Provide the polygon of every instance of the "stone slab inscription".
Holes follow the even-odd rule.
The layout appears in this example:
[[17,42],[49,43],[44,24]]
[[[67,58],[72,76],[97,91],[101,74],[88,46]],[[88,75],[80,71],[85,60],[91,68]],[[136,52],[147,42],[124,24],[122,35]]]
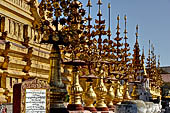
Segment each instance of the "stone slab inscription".
[[25,109],[25,113],[46,113],[46,89],[26,89],[26,102],[25,106],[26,105]]

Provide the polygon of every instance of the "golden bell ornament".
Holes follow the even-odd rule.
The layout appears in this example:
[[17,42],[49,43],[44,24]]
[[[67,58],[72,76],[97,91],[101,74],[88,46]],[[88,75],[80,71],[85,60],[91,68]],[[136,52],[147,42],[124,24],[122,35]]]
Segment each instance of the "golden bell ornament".
[[132,99],[129,94],[129,89],[128,85],[129,86],[127,81],[124,85],[124,89],[123,98],[124,101],[131,100]]
[[109,84],[107,87],[107,93],[106,98],[107,106],[110,108],[114,107],[113,106],[113,102],[112,102],[115,97],[114,89],[112,84]]
[[81,104],[81,97],[83,90],[79,83],[79,77],[78,72],[74,72],[72,82],[71,87],[70,91],[71,89],[70,94],[70,99],[69,104]]
[[96,104],[96,108],[103,108],[107,107],[107,106],[104,101],[105,101],[105,97],[107,93],[107,89],[106,86],[105,86],[102,78],[99,78],[97,82],[97,86],[96,86],[95,90],[97,97]]
[[115,99],[114,97],[113,103],[116,104],[122,101],[123,100],[123,96],[120,90],[120,83],[121,82],[117,81],[115,89]]
[[89,83],[91,84],[87,83],[87,87],[85,91],[85,92],[82,97],[85,104],[84,109],[86,109],[92,111],[96,111],[96,110],[93,104],[96,99],[96,95],[94,91],[91,83]]

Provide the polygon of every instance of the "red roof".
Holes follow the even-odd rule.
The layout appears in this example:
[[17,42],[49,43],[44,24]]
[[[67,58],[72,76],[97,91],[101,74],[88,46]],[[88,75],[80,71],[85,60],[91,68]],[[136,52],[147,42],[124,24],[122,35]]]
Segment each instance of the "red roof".
[[170,74],[161,74],[162,78],[163,81],[166,82],[170,82]]

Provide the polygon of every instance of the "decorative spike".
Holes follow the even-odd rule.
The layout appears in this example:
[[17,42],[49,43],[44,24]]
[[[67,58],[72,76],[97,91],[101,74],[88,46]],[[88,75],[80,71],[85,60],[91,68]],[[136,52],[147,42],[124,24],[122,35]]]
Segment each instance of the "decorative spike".
[[109,40],[110,40],[111,32],[110,28],[111,30],[110,25],[110,10],[111,6],[109,2],[108,6],[109,12],[109,24],[108,31],[108,35],[107,35]]
[[160,55],[158,55],[158,70],[160,67]]
[[127,16],[125,14],[124,18],[125,22],[127,20]]
[[98,0],[98,4],[97,2],[98,5],[102,5],[102,4],[101,0]]
[[148,75],[148,78],[152,77],[151,76],[151,58],[150,45],[150,39],[149,42],[149,48],[147,61],[147,66],[146,66],[148,69],[148,73],[147,71]]
[[151,51],[154,55],[154,47],[152,43],[151,46],[152,51]]
[[111,4],[109,2],[108,7],[109,8],[111,8]]
[[126,22],[127,18],[125,14],[124,18],[125,22],[125,28],[124,33],[125,35],[124,40],[125,38],[125,42],[126,44],[127,34],[127,30],[126,26],[127,24],[127,20]]
[[109,2],[108,6],[109,10],[109,29],[110,27],[110,10],[111,6]]
[[[87,8],[88,6],[89,8],[88,21],[88,31],[90,34],[90,30],[91,28],[90,29],[91,24],[92,23],[90,23],[92,19],[90,15],[91,10],[89,9],[92,7],[91,0],[88,0]],[[89,38],[90,38],[90,37],[89,36]]]
[[99,7],[97,16],[99,16],[99,22],[102,15],[100,5],[101,7],[102,3],[101,0],[98,0],[98,3],[96,3],[100,6]]
[[150,55],[150,39],[149,41],[149,57]]
[[91,12],[90,8],[92,7],[91,0],[88,0],[87,7],[89,7],[89,8],[88,20],[91,20],[90,12]]
[[120,20],[120,16],[118,14],[117,18],[118,22]]
[[132,64],[133,64],[135,72],[134,75],[135,73],[135,78],[133,79],[137,80],[138,72],[140,71],[141,67],[141,63],[140,56],[141,56],[139,52],[140,52],[140,50],[138,42],[138,24],[136,27],[136,42],[134,46],[134,50],[132,51],[134,51]]
[[136,26],[136,38],[138,38],[138,23]]
[[88,0],[87,7],[92,7],[91,0]]
[[98,3],[96,3],[100,6],[99,7],[97,16],[99,16],[99,22],[102,15],[100,5],[101,7],[102,3],[101,0],[98,0]]
[[117,24],[117,31],[119,31],[120,27],[119,26],[119,22],[120,18],[118,14],[117,19],[118,23]]
[[102,16],[101,10],[99,9],[97,16]]
[[[127,24],[126,20],[127,18],[125,14],[124,18],[125,22],[125,31],[124,29],[125,38],[124,36],[125,42],[125,49],[127,49],[127,38],[128,40],[127,35],[126,22]],[[125,55],[127,52],[128,51],[125,51]],[[125,59],[126,61],[126,56]]]
[[145,59],[144,51],[144,47],[143,45],[142,55],[142,59]]
[[154,62],[156,68],[156,54],[154,57]]

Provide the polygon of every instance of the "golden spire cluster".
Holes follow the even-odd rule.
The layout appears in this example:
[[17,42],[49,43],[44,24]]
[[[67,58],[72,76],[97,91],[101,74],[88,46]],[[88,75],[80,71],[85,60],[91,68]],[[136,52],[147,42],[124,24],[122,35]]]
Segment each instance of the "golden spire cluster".
[[117,19],[117,26],[116,30],[117,28],[116,35],[117,35],[114,39],[114,43],[113,44],[115,45],[113,45],[115,48],[114,55],[116,56],[115,63],[114,62],[115,66],[114,71],[119,72],[117,73],[121,73],[115,78],[122,79],[123,75],[122,77],[123,73],[123,71],[124,65],[123,67],[124,59],[123,58],[125,54],[123,55],[125,49],[123,49],[123,43],[121,42],[123,38],[124,37],[120,37],[120,30],[119,32],[120,28],[119,22],[120,18],[118,14]]
[[[68,108],[72,110],[71,105],[78,109],[77,107],[80,106],[81,110],[83,109],[81,104],[81,96],[84,88],[83,99],[84,103],[85,101],[85,106],[88,110],[93,111],[97,110],[106,111],[110,108],[112,108],[114,104],[121,101],[130,99],[128,93],[129,95],[128,82],[129,84],[132,77],[132,82],[141,81],[139,76],[144,76],[144,73],[141,72],[145,70],[144,63],[144,49],[141,57],[140,50],[138,40],[138,25],[136,25],[136,40],[133,51],[134,51],[133,58],[134,59],[128,58],[132,55],[129,52],[130,48],[127,42],[128,37],[127,34],[127,18],[125,14],[124,19],[125,23],[124,36],[124,43],[120,31],[120,18],[118,14],[117,18],[116,37],[111,39],[111,26],[110,17],[111,6],[112,5],[108,4],[109,15],[108,22],[108,29],[109,30],[105,31],[106,26],[105,24],[105,20],[102,20],[102,14],[101,9],[102,1],[98,0],[97,4],[98,6],[98,14],[97,12],[98,19],[95,19],[95,25],[91,24],[92,18],[90,14],[92,5],[90,0],[88,0],[87,6],[88,8],[88,16],[84,20],[85,11],[82,7],[82,3],[77,0],[42,0],[39,7],[40,11],[41,25],[40,23],[39,29],[43,35],[42,36],[42,42],[47,43],[54,44],[55,46],[62,45],[65,54],[63,60],[64,61],[67,55],[68,62],[62,62],[66,65],[70,65],[73,66],[73,70],[72,79],[69,87],[70,103]],[[156,69],[156,58],[154,54],[154,48],[152,48],[152,58],[150,58],[150,49],[149,52],[149,56],[147,65],[147,69],[149,73],[148,79],[149,77],[151,80],[151,86],[156,80],[160,79],[160,75],[158,75]],[[87,84],[85,87],[79,83],[79,77],[83,76],[88,79],[86,82]],[[136,85],[134,85],[132,96],[138,99],[139,95],[135,92]],[[96,105],[96,110],[93,104],[97,96]],[[81,70],[79,70],[83,68],[83,69],[88,71],[88,74]],[[89,85],[88,83],[89,77],[91,79]],[[97,82],[93,81],[94,78],[97,79]],[[59,25],[62,25],[60,30]],[[157,74],[156,78],[153,76]],[[55,18],[52,18],[54,14]],[[87,21],[87,24],[84,22]]]
[[127,36],[127,32],[128,34],[127,29],[127,18],[125,14],[124,18],[125,22],[125,26],[124,35],[125,33],[124,39],[125,43],[124,41],[124,51],[123,55],[124,59],[125,71],[125,75],[127,78],[130,73],[131,63],[130,64],[131,59],[129,58],[131,54],[130,52],[129,54],[130,49],[129,44],[127,42],[128,37]]
[[136,25],[136,34],[135,32],[136,36],[136,43],[135,43],[133,51],[134,51],[132,62],[133,67],[134,71],[134,79],[135,81],[138,80],[139,73],[141,69],[141,63],[140,54],[140,50],[138,40],[138,25]]

